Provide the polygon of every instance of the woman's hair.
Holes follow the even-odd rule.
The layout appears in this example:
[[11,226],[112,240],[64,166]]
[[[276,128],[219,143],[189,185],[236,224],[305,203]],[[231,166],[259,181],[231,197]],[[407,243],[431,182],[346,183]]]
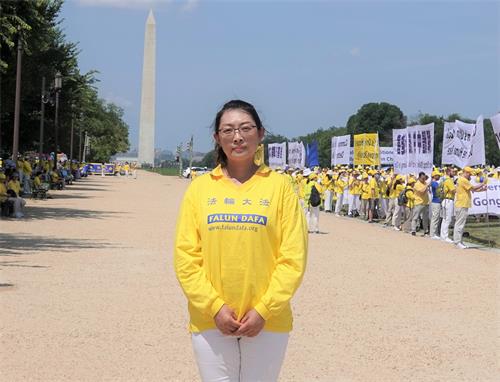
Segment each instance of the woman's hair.
[[[262,129],[263,127],[262,123],[258,114],[253,105],[244,101],[240,100],[232,100],[223,105],[216,115],[214,123],[214,131],[216,134],[219,132],[220,122],[223,115],[226,111],[238,109],[243,111],[249,114],[253,119],[256,125],[258,130]],[[216,141],[215,143],[215,147],[216,163],[222,165],[223,167],[227,165],[227,157],[222,148]]]
[[395,190],[397,186],[397,185],[402,184],[402,180],[400,179],[398,179],[394,181],[393,186],[393,190]]

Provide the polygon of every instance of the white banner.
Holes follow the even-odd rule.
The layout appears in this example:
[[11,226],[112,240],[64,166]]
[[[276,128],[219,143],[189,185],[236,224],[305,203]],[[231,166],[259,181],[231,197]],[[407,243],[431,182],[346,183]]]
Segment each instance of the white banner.
[[[500,215],[500,180],[496,179],[488,178],[487,191],[479,192],[472,193],[472,207],[468,210],[469,215],[480,214],[491,214]],[[470,182],[474,184],[476,183]]]
[[302,169],[305,165],[305,156],[306,158],[305,148],[302,142],[288,142],[288,165],[292,168],[298,168]]
[[485,147],[484,134],[483,117],[482,115],[477,118],[475,126],[474,133],[472,139],[472,144],[470,156],[468,163],[469,166],[481,165],[485,165]]
[[393,129],[393,144],[394,166],[394,172],[400,174],[417,174],[421,172],[431,175],[433,168],[433,156],[434,134],[434,122],[426,125],[419,125],[408,127],[405,129]]
[[279,167],[283,168],[286,164],[286,142],[278,143],[268,144],[268,152],[269,166],[274,169]]
[[394,148],[392,147],[381,147],[379,148],[380,152],[380,164],[383,165],[393,165],[394,163]]
[[331,144],[331,165],[333,166],[341,164],[349,164],[350,142],[350,135],[346,135],[342,136],[338,136],[332,137]]
[[490,118],[492,125],[494,133],[499,149],[500,149],[500,113],[499,113],[494,116]]
[[445,122],[443,134],[442,159],[442,165],[455,165],[461,168],[466,166],[470,157],[470,154],[472,146],[472,138],[475,128],[475,124],[468,124],[457,120],[454,122]]

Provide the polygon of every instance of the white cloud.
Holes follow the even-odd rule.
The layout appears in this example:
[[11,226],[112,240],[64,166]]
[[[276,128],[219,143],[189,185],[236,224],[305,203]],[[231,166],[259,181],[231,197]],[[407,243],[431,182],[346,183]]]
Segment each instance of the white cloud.
[[359,57],[361,54],[360,48],[358,47],[354,47],[352,48],[351,48],[349,52],[351,56],[355,57]]
[[89,7],[97,7],[120,8],[125,8],[148,9],[154,6],[166,5],[172,1],[170,0],[76,0],[80,6]]
[[182,7],[181,6],[181,11],[186,12],[190,12],[196,9],[199,5],[200,0],[186,0]]

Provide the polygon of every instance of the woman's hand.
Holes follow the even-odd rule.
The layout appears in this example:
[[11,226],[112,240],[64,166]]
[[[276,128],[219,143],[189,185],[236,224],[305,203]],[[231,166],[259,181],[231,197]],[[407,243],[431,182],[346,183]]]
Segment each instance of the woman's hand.
[[254,309],[250,309],[241,320],[241,325],[237,331],[232,334],[236,336],[241,336],[254,337],[258,335],[264,327],[265,323],[264,318]]
[[229,305],[224,304],[214,318],[217,328],[225,335],[231,335],[235,333],[240,327],[241,323],[237,321],[237,317],[233,309],[228,306]]

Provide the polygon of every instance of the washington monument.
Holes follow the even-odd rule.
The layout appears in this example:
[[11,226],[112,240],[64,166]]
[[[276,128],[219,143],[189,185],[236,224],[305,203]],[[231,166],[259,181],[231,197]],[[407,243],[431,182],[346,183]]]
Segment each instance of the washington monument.
[[155,73],[156,67],[155,63],[156,49],[156,41],[155,20],[151,9],[146,22],[145,34],[142,82],[142,90],[140,116],[138,161],[141,165],[146,164],[154,165],[154,149],[155,127]]

